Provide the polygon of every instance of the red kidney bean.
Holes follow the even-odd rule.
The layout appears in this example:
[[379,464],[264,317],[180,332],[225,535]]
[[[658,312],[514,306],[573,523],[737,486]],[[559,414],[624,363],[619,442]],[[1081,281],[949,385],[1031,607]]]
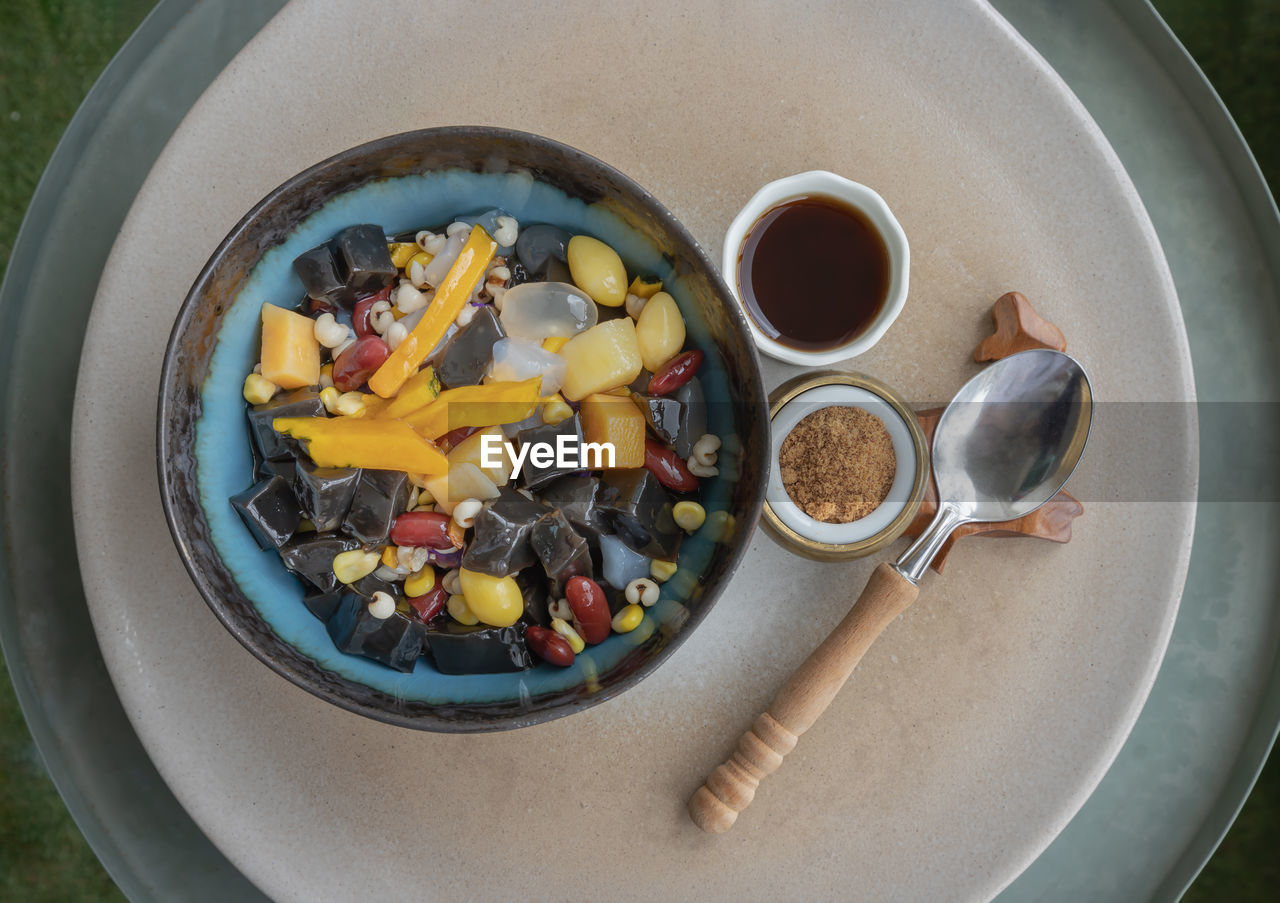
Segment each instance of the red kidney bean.
[[352,324],[358,339],[375,333],[370,322],[370,309],[374,302],[374,298],[368,298],[356,303],[352,317]]
[[448,593],[438,581],[433,588],[421,596],[415,597],[409,597],[407,600],[422,622],[428,622],[443,611],[447,603]]
[[526,629],[525,638],[527,647],[537,656],[548,663],[562,667],[572,666],[575,657],[571,647],[565,639],[549,629],[537,626],[531,626]]
[[600,643],[609,636],[611,629],[611,616],[606,597],[601,587],[592,579],[582,576],[574,576],[567,581],[565,591],[567,600],[585,642],[591,644]]
[[689,471],[687,465],[674,451],[651,439],[646,438],[645,444],[644,467],[652,473],[664,487],[677,491],[686,492],[696,490],[699,485],[698,478]]
[[358,339],[338,356],[334,362],[332,376],[334,386],[341,392],[353,391],[360,388],[390,355],[390,350],[385,341],[376,335],[367,335]]
[[374,294],[357,301],[354,307],[352,321],[357,337],[374,334],[374,331],[370,322],[370,310],[374,303],[381,301],[390,301],[392,287],[388,286]]
[[448,452],[454,448],[471,435],[478,431],[482,428],[469,426],[467,427],[460,427],[445,434],[436,442],[442,451]]
[[701,350],[694,349],[679,354],[660,368],[651,378],[648,385],[648,391],[650,395],[663,396],[668,395],[690,380],[695,374],[703,362],[704,354]]
[[307,309],[310,314],[317,315],[325,313],[336,314],[338,309],[336,305],[324,299],[319,299],[307,298]]
[[455,543],[450,531],[451,517],[439,512],[414,511],[399,514],[392,523],[389,537],[391,542],[399,546],[423,547],[439,550],[450,550],[460,547]]

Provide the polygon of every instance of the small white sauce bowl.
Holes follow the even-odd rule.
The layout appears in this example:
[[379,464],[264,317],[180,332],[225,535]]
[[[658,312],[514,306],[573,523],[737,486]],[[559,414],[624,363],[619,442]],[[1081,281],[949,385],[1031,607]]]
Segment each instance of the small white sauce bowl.
[[[728,228],[724,242],[722,274],[742,309],[758,350],[776,359],[805,366],[824,366],[857,356],[875,345],[899,315],[907,298],[910,260],[909,245],[904,231],[884,200],[871,188],[827,171],[810,171],[770,182],[760,189],[737,214]],[[884,240],[889,256],[889,281],[886,301],[867,329],[847,343],[830,349],[808,350],[791,347],[772,338],[763,331],[743,301],[738,282],[738,263],[743,243],[758,220],[770,210],[784,203],[805,197],[829,197],[848,204],[865,214]]]

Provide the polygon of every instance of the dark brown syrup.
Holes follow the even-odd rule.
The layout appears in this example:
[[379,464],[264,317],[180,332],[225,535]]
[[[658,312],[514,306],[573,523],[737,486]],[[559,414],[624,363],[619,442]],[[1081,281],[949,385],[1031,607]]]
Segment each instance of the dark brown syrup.
[[846,344],[863,333],[883,308],[887,298],[890,272],[889,252],[879,232],[863,212],[834,198],[810,196],[794,199],[769,210],[754,223],[741,247],[738,264],[738,286],[747,310],[761,331],[781,344],[804,350],[827,350]]

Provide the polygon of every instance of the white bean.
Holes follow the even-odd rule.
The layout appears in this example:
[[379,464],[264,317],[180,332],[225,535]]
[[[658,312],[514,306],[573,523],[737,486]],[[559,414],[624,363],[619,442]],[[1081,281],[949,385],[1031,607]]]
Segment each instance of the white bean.
[[457,504],[454,509],[452,516],[453,522],[463,529],[468,529],[474,525],[475,519],[482,507],[482,502],[475,498],[467,498]]
[[629,583],[625,589],[625,597],[628,602],[634,604],[642,604],[646,607],[651,607],[659,600],[659,587],[654,581],[647,578],[637,578]]
[[395,351],[398,346],[408,337],[408,329],[401,322],[393,322],[386,332],[384,338],[390,350]]
[[326,348],[332,349],[341,344],[347,338],[348,332],[346,327],[338,323],[331,313],[326,312],[317,317],[314,323],[314,334],[317,341]]
[[377,591],[373,595],[369,605],[369,611],[372,616],[379,619],[386,619],[390,617],[395,613],[396,607],[394,599],[388,594],[382,591]]
[[427,297],[421,292],[408,280],[401,280],[395,294],[395,308],[406,315],[427,306]]
[[514,245],[518,237],[518,223],[515,218],[508,216],[498,216],[495,222],[494,240],[501,246],[509,247]]

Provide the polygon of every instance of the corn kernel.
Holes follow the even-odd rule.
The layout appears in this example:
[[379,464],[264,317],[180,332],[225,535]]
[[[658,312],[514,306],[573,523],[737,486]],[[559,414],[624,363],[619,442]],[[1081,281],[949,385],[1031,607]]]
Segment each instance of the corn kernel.
[[382,551],[380,560],[383,565],[390,568],[395,568],[397,564],[396,546],[388,545]]
[[633,294],[643,299],[648,299],[662,289],[663,282],[651,276],[645,276],[637,275],[632,281],[627,289],[628,293]]
[[701,527],[706,519],[705,509],[699,503],[690,501],[682,501],[673,505],[672,516],[676,524],[687,533],[693,533]]
[[725,542],[730,538],[736,527],[736,519],[727,511],[715,511],[710,516],[709,535],[715,542]]
[[332,370],[333,372],[333,365],[331,362],[323,365],[320,372],[319,383],[321,389],[333,387]]
[[552,629],[567,641],[575,655],[581,653],[585,648],[585,642],[578,633],[565,619],[553,618],[551,622]]
[[542,417],[545,423],[551,425],[556,425],[572,416],[573,411],[560,394],[556,392],[544,405],[542,411]]
[[425,595],[435,587],[436,579],[434,569],[428,566],[407,577],[404,582],[404,594],[409,597],[417,597]]
[[670,579],[676,573],[678,566],[676,562],[671,562],[654,559],[650,565],[650,574],[653,579],[660,583],[664,583]]
[[449,615],[456,621],[466,626],[473,626],[478,624],[479,620],[471,610],[463,595],[450,595],[446,605]]
[[332,563],[333,572],[339,581],[344,584],[351,584],[372,573],[380,565],[381,557],[378,552],[355,549],[342,552],[335,556]]
[[563,336],[552,336],[544,339],[542,343],[542,349],[554,353],[558,353],[563,346],[569,341],[569,337]]
[[624,607],[613,617],[611,622],[613,631],[620,634],[632,632],[642,622],[644,613],[641,605],[632,603]]
[[393,265],[399,269],[403,269],[407,264],[410,259],[420,252],[420,249],[416,242],[393,242],[388,244],[388,249],[391,259]]
[[424,268],[432,261],[433,255],[423,250],[419,250],[410,256],[403,268],[407,274],[411,266],[416,264]]
[[342,394],[335,388],[331,386],[321,390],[319,396],[322,403],[326,409],[330,414],[337,414],[337,404]]
[[352,416],[362,412],[365,406],[364,394],[355,390],[341,394],[336,401],[334,407],[334,412],[340,415]]
[[271,400],[279,389],[278,386],[258,373],[250,373],[244,381],[243,392],[245,400],[252,404],[264,404]]

